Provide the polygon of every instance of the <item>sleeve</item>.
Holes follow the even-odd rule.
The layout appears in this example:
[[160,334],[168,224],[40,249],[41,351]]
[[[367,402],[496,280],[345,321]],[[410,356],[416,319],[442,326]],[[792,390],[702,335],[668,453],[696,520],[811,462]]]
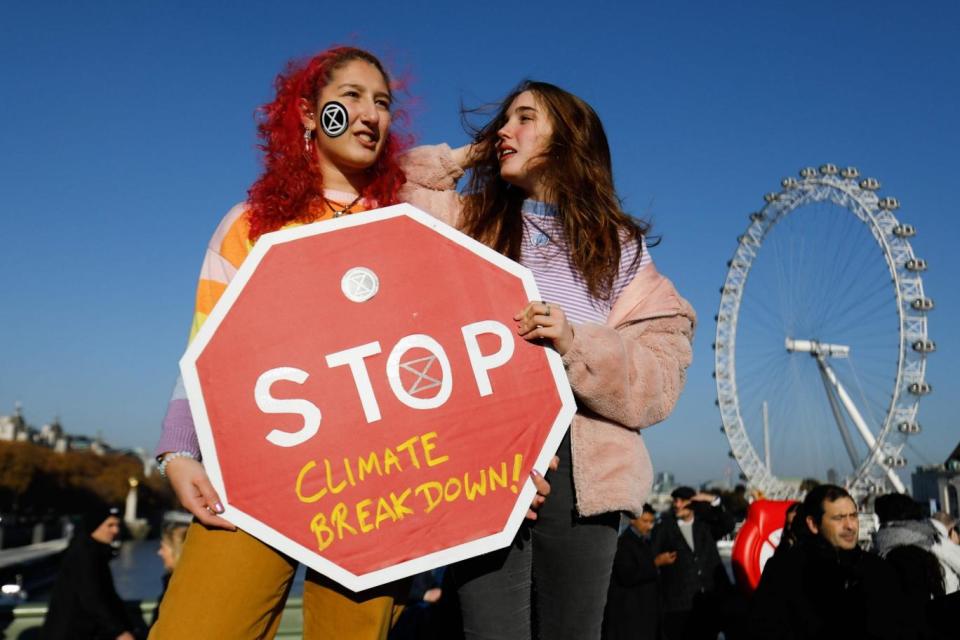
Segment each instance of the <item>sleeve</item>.
[[651,558],[647,558],[645,554],[637,552],[636,546],[622,537],[633,534],[627,531],[622,536],[614,559],[613,570],[613,578],[621,585],[627,587],[653,581],[657,579],[657,570]]
[[599,415],[629,428],[638,429],[660,422],[670,414],[685,383],[686,371],[692,360],[692,320],[683,314],[639,321],[616,328],[590,323],[576,325],[573,346],[563,357],[570,383],[578,402]]
[[196,430],[183,382],[182,377],[178,375],[162,424],[162,431],[160,439],[155,448],[155,455],[159,456],[164,453],[178,451],[187,451],[199,459],[201,455]]
[[[252,246],[248,239],[249,223],[244,214],[246,210],[245,205],[237,205],[224,218],[213,235],[206,251],[197,288],[195,307],[188,342],[192,341],[229,284]],[[163,420],[161,437],[155,449],[155,455],[175,451],[187,451],[199,459],[201,454],[194,424],[182,377],[178,376]]]
[[400,157],[400,164],[407,181],[400,191],[400,199],[427,212],[455,228],[459,228],[462,214],[462,203],[460,194],[456,190],[457,181],[464,175],[463,169],[454,162],[450,147],[446,144],[415,147]]
[[88,576],[83,585],[76,589],[82,609],[97,621],[97,625],[104,636],[115,638],[125,631],[130,631],[132,627],[126,617],[123,603],[120,599],[113,585],[112,578],[109,567],[98,563],[95,558],[88,555],[84,560],[84,575]]
[[712,506],[705,503],[700,503],[694,502],[695,517],[708,526],[711,535],[716,542],[733,531],[736,523],[732,515],[721,506]]
[[654,557],[660,553],[667,551],[674,551],[670,544],[666,534],[665,527],[662,523],[658,523],[654,528],[651,533],[650,549]]
[[784,625],[795,616],[796,612],[792,611],[790,593],[781,574],[783,558],[770,558],[762,574],[759,585],[753,595],[747,617],[746,629],[748,638],[759,640],[765,638],[797,638],[800,634],[799,628],[792,634]]
[[941,535],[941,539],[932,548],[933,553],[937,556],[941,563],[960,576],[960,545],[955,544],[947,537]]

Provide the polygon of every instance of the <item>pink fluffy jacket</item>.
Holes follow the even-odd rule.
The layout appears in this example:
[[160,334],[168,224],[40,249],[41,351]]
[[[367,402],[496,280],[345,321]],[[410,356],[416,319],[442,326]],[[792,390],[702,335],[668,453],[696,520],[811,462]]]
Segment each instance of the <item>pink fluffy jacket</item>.
[[[585,516],[621,510],[639,514],[652,485],[652,464],[639,430],[664,420],[670,414],[685,383],[686,371],[692,360],[692,341],[696,318],[693,308],[651,264],[640,271],[615,302],[605,325],[589,323],[575,325],[574,345],[562,358],[579,408],[571,426],[572,460],[578,512]],[[461,196],[454,190],[463,171],[453,160],[448,145],[416,147],[405,155],[403,167],[408,179],[400,198],[458,228],[462,210]]]

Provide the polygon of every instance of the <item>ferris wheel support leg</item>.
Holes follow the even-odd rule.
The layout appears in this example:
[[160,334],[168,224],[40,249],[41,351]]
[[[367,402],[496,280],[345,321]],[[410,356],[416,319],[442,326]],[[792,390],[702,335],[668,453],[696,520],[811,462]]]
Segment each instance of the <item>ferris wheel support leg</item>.
[[822,374],[826,376],[861,436],[874,456],[877,456],[877,464],[882,467],[895,490],[900,493],[905,493],[905,487],[897,474],[879,458],[879,453],[876,449],[876,440],[866,423],[847,392],[841,384],[823,356],[818,354],[816,358]]
[[854,470],[858,468],[860,461],[851,435],[841,411],[840,407],[829,378],[824,368],[824,364],[818,359],[819,368],[827,397],[835,420],[839,430],[846,450]]

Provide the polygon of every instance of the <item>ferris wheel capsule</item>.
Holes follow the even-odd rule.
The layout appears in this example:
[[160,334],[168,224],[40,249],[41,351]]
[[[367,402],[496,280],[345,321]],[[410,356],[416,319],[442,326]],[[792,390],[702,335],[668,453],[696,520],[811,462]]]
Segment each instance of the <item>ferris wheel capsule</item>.
[[828,163],[829,164],[824,164],[819,167],[819,172],[824,175],[836,175],[838,172],[838,168],[836,165]]
[[803,178],[807,179],[815,177],[817,173],[816,169],[812,167],[805,167],[799,171],[799,175]]
[[915,422],[908,422],[904,421],[906,422],[902,422],[898,425],[898,429],[901,433],[910,434],[916,434],[921,431],[921,427],[919,423]]
[[862,180],[859,184],[860,187],[865,190],[876,191],[881,187],[880,182],[875,178],[869,177]]
[[911,307],[916,310],[921,311],[930,311],[934,309],[934,303],[933,299],[925,297],[915,298],[911,303]]
[[859,171],[856,167],[850,166],[845,168],[840,171],[840,175],[844,178],[850,180],[855,179],[860,176]]
[[770,192],[764,195],[764,199],[767,203],[771,203],[780,198],[780,194],[775,192]]
[[930,340],[918,340],[911,345],[914,350],[921,353],[933,353],[936,349],[936,345],[934,341]]
[[793,189],[797,187],[799,183],[796,178],[790,177],[785,177],[781,182],[781,186],[785,189]]
[[881,198],[878,202],[878,206],[882,209],[890,211],[896,210],[900,207],[900,203],[895,197],[887,197]]
[[895,236],[902,238],[908,238],[912,237],[916,235],[916,230],[914,226],[909,224],[900,224],[893,227],[892,231]]
[[925,260],[917,258],[910,258],[905,262],[904,266],[908,271],[917,272],[921,272],[927,270],[927,264]]
[[931,385],[923,380],[919,382],[915,382],[908,385],[908,390],[911,394],[919,396],[924,395],[931,393],[933,389]]

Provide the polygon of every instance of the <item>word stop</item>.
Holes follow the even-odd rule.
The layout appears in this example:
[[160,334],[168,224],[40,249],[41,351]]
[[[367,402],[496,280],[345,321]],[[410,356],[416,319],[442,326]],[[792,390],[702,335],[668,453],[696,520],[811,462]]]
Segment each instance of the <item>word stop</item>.
[[[440,343],[426,334],[413,334],[401,338],[391,350],[386,361],[386,375],[390,388],[399,401],[410,408],[423,410],[441,407],[449,398],[453,388],[453,380],[449,358]],[[271,395],[271,387],[277,381],[287,381],[302,384],[310,377],[307,371],[293,367],[276,367],[258,376],[254,391],[256,404],[261,411],[268,414],[300,414],[303,418],[303,427],[295,432],[273,429],[265,437],[270,443],[283,447],[293,447],[304,443],[318,432],[322,418],[320,407],[304,398],[277,398]],[[480,398],[493,394],[488,372],[507,363],[513,355],[515,345],[512,332],[500,322],[487,320],[461,326],[461,332]],[[326,355],[326,362],[329,368],[345,366],[349,367],[367,422],[371,423],[381,419],[380,409],[372,387],[365,359],[383,352],[378,340]],[[400,368],[403,355],[413,348],[422,348],[434,355],[442,373],[439,390],[435,396],[427,398],[416,397],[406,390],[401,383]],[[500,348],[494,353],[487,355],[481,354],[478,336],[491,333],[500,339]]]

